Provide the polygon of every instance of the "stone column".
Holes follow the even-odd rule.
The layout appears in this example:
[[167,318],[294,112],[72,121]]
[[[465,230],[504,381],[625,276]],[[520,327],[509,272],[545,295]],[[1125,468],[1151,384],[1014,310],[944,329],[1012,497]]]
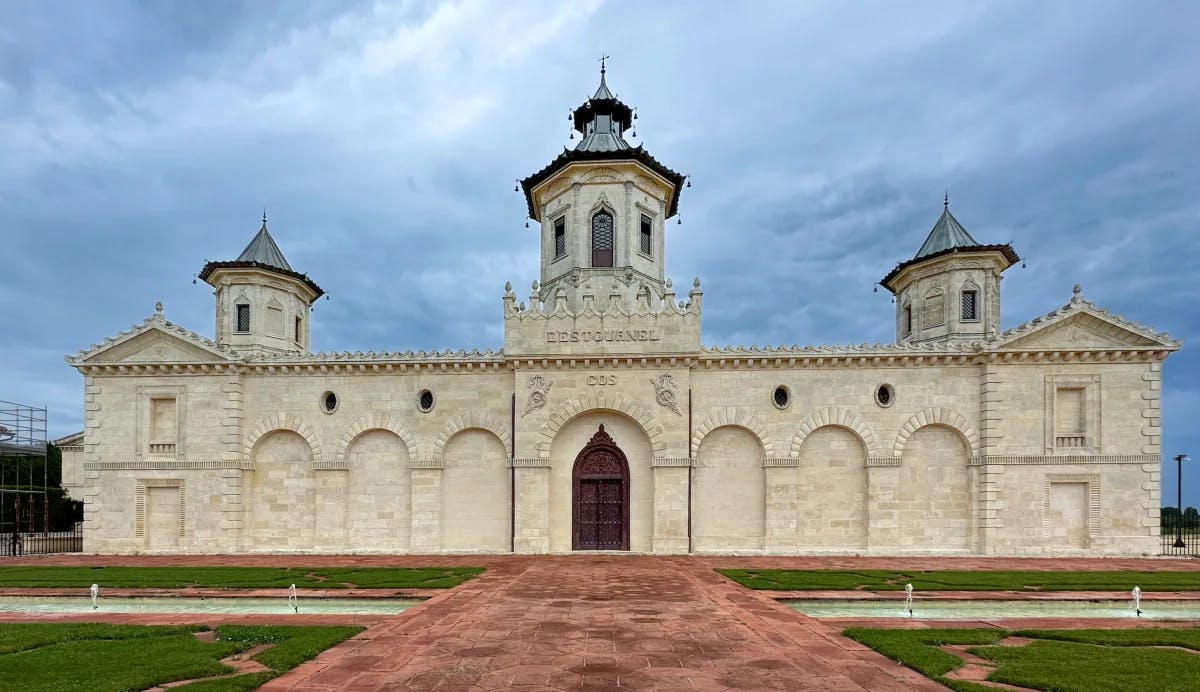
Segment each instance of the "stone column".
[[410,551],[414,553],[429,553],[441,551],[442,538],[441,522],[442,510],[442,470],[440,462],[429,460],[412,460],[410,468],[411,514]]
[[221,481],[221,511],[219,523],[219,533],[218,550],[224,552],[240,552],[245,550],[243,543],[243,524],[245,513],[243,498],[244,479],[250,474],[248,462],[243,464],[241,468],[225,468],[220,471]]
[[337,467],[314,468],[315,492],[315,513],[316,521],[314,535],[315,549],[319,552],[341,552],[347,549],[347,521],[349,468],[347,463],[341,461]]
[[537,458],[516,458],[511,461],[515,471],[516,488],[515,493],[515,553],[547,553],[549,549],[550,460]]
[[688,505],[689,499],[688,476],[694,460],[688,458],[653,458],[651,462],[653,491],[652,538],[652,552],[664,554],[684,554],[688,552]]
[[866,545],[868,550],[883,552],[899,549],[899,509],[900,457],[869,457],[867,461],[867,530]]
[[794,457],[766,458],[762,460],[765,480],[764,506],[764,548],[766,553],[782,553],[795,552],[797,548],[798,529],[799,459]]
[[999,504],[999,480],[996,475],[1003,471],[1003,467],[985,464],[987,456],[996,454],[1002,438],[1001,423],[1004,416],[1002,408],[1002,379],[999,363],[993,361],[982,364],[980,410],[980,459],[973,460],[978,471],[971,480],[978,493],[978,501],[972,514],[973,534],[972,546],[975,551],[984,554],[995,553],[993,546],[999,531],[1004,526],[998,516]]

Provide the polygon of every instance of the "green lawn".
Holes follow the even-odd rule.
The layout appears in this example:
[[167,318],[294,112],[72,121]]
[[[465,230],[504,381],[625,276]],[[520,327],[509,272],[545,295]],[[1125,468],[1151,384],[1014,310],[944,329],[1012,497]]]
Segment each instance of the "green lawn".
[[199,641],[192,633],[209,629],[202,626],[154,626],[58,623],[0,624],[0,690],[85,690],[100,692],[144,689],[170,682],[223,675],[233,671],[219,660],[262,643],[274,644],[252,657],[270,670],[202,681],[175,688],[192,692],[230,692],[251,690],[362,630],[358,627],[218,626],[214,642]]
[[719,569],[720,573],[742,585],[754,589],[785,590],[867,590],[872,591],[903,590],[906,583],[912,583],[916,591],[1029,591],[1130,591],[1136,584],[1144,591],[1200,591],[1200,571],[1148,572],[1124,571],[895,571],[877,570],[837,571],[833,570]]
[[235,567],[0,567],[0,587],[36,588],[40,587],[87,588],[95,582],[103,587],[142,588],[178,588],[189,587],[227,589],[272,588],[285,589],[293,583],[299,588],[320,589],[373,588],[447,588],[456,586],[482,573],[484,568],[469,567],[447,568],[291,568]]
[[[849,628],[843,634],[953,689],[969,692],[995,689],[972,683],[950,680],[943,676],[963,665],[960,657],[935,647],[942,645],[970,645],[969,652],[996,663],[998,667],[988,675],[987,680],[1034,689],[1061,692],[1148,690],[1166,692],[1195,690],[1200,679],[1200,655],[1174,649],[1150,648],[1168,646],[1200,651],[1200,629],[1058,630],[1032,630],[1012,632],[993,629],[953,629],[901,630]],[[1035,639],[1029,645],[1015,647],[996,646],[997,641],[1013,635]]]

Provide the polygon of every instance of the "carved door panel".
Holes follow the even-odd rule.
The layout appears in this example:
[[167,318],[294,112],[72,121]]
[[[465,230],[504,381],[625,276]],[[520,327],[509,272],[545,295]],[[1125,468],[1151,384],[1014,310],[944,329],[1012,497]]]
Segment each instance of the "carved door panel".
[[629,479],[628,464],[623,454],[601,425],[599,431],[578,455],[573,472],[573,550],[629,550]]

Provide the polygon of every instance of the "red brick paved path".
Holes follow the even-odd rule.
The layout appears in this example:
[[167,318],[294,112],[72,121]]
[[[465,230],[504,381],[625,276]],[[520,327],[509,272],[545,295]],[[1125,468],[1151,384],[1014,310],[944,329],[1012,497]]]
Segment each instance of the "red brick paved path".
[[525,685],[525,689],[625,688],[636,689],[808,689],[836,690],[945,689],[838,634],[832,629],[720,577],[705,560],[622,556],[558,556],[491,560],[488,573],[462,587],[379,624],[265,686],[263,690],[348,689],[442,690],[491,689]]

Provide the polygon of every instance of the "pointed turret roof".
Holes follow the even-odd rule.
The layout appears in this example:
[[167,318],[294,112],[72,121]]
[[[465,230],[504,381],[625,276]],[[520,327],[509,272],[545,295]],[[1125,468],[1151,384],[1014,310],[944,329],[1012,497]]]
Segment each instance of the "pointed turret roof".
[[929,259],[959,252],[983,252],[992,251],[999,252],[1007,262],[1006,268],[1019,261],[1019,257],[1009,244],[993,245],[979,244],[948,210],[948,194],[944,199],[943,211],[918,251],[911,259],[896,265],[879,284],[892,291],[890,283],[906,268]]
[[686,177],[661,164],[641,146],[632,146],[624,138],[624,132],[632,128],[635,116],[631,108],[619,100],[606,83],[606,70],[602,62],[600,84],[592,96],[572,112],[571,118],[574,128],[583,137],[578,145],[571,149],[566,149],[547,166],[520,182],[526,196],[529,218],[539,219],[533,200],[532,190],[567,165],[577,162],[633,160],[641,163],[670,183],[674,188],[666,214],[668,219],[677,213],[680,190]]
[[264,212],[261,228],[239,256],[236,261],[254,262],[264,266],[271,267],[288,271],[293,271],[289,264],[268,230],[266,213]]
[[980,247],[980,245],[957,220],[948,209],[948,196],[944,203],[944,210],[913,259],[919,259],[955,248],[963,248]]
[[617,100],[606,84],[605,75],[606,70],[602,66],[600,84],[596,91],[592,97],[592,100]]
[[213,261],[207,262],[197,277],[207,282],[212,274],[219,269],[260,269],[270,271],[300,281],[315,294],[312,301],[325,293],[315,282],[306,275],[293,270],[268,230],[266,215],[264,211],[261,227],[235,261]]

